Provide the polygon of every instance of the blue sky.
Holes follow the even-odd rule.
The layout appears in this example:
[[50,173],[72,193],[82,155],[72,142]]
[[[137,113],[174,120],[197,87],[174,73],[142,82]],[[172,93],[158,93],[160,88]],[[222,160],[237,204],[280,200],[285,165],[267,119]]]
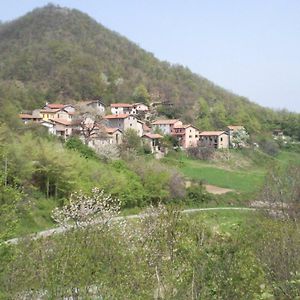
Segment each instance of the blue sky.
[[[300,0],[172,0],[56,0],[51,3],[78,9],[87,13],[99,22],[109,28],[120,33],[152,53],[160,59],[187,66],[194,72],[202,75],[227,89],[263,105],[277,109],[286,108],[290,110],[300,112]],[[50,1],[36,0],[0,0],[0,20],[5,21],[12,20],[37,7],[45,5]]]

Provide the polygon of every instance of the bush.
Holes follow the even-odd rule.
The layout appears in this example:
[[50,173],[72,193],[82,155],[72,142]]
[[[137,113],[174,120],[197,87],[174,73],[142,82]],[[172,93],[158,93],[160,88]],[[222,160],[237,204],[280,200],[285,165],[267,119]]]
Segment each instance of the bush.
[[279,152],[279,145],[274,141],[270,139],[265,139],[260,142],[261,149],[267,154],[271,156],[276,156]]
[[215,149],[211,147],[201,147],[197,146],[199,147],[192,147],[188,148],[187,152],[189,157],[190,157],[202,160],[209,160],[213,159],[215,151]]
[[82,142],[79,138],[73,137],[71,137],[66,141],[65,146],[68,149],[74,150],[78,152],[81,156],[85,158],[89,158],[98,159],[98,157],[94,150],[93,150]]
[[187,188],[186,202],[197,203],[206,203],[212,200],[213,200],[213,195],[212,195],[208,193],[207,192],[202,184],[194,184]]

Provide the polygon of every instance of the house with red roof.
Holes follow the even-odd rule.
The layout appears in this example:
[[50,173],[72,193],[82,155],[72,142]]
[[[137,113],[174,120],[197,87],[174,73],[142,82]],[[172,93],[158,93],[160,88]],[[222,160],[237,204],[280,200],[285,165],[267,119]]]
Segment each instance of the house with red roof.
[[160,151],[160,141],[163,137],[162,135],[153,133],[145,133],[142,137],[143,143],[148,145],[150,147],[151,151],[151,153],[155,153],[159,151]]
[[51,122],[54,124],[54,128],[56,135],[64,138],[65,139],[66,139],[72,135],[73,131],[79,125],[77,125],[73,122],[72,121],[58,118],[51,118],[46,121]]
[[161,119],[153,122],[152,125],[153,131],[159,130],[162,134],[167,134],[171,135],[173,131],[174,126],[181,126],[183,125],[181,121],[177,119]]
[[88,145],[96,150],[104,146],[111,145],[118,145],[122,143],[122,140],[123,132],[118,128],[105,127],[100,129],[104,132],[102,132],[92,137]]
[[200,145],[204,147],[212,147],[218,149],[228,149],[229,147],[229,136],[227,132],[225,131],[204,131],[200,133]]
[[118,128],[123,132],[124,132],[129,129],[131,129],[135,130],[140,137],[143,135],[143,129],[144,123],[138,119],[133,115],[123,114],[110,114],[112,115],[107,115],[103,118],[106,120],[106,125],[107,127]]
[[127,114],[127,115],[132,113],[133,105],[128,103],[113,103],[110,105],[111,113],[114,115],[118,115]]
[[172,131],[172,135],[178,139],[179,144],[182,148],[186,149],[190,147],[195,147],[199,144],[200,133],[199,129],[194,126],[190,124],[186,125],[178,125],[174,126]]

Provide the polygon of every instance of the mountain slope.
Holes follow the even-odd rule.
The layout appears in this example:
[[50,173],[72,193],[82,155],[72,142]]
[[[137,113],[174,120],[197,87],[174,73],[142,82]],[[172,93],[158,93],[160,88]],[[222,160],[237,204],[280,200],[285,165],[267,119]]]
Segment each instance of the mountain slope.
[[102,97],[107,104],[116,101],[132,101],[132,95],[135,88],[142,84],[147,88],[152,100],[171,101],[175,106],[171,109],[162,108],[161,112],[171,117],[180,117],[188,121],[193,122],[204,129],[221,128],[228,123],[245,123],[251,131],[258,131],[265,128],[271,124],[274,128],[282,121],[278,114],[250,102],[246,98],[235,95],[215,85],[206,79],[193,73],[188,69],[178,65],[173,66],[167,62],[161,62],[152,55],[118,34],[107,29],[86,15],[78,11],[51,5],[37,9],[18,19],[0,26],[0,98],[2,89],[16,91],[18,98],[11,95],[6,96],[23,108],[31,108],[42,103],[47,99],[51,101]]

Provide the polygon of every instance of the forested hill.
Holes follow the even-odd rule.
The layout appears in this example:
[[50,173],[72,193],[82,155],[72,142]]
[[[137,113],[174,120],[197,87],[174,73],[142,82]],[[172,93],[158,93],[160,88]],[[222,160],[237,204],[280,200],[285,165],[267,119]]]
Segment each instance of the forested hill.
[[[202,129],[221,128],[229,123],[236,124],[245,124],[251,132],[279,127],[287,128],[286,124],[292,121],[296,124],[299,119],[299,115],[284,112],[278,113],[250,102],[246,98],[235,95],[215,85],[207,79],[193,73],[185,67],[160,61],[151,54],[117,33],[107,29],[80,11],[50,5],[37,9],[14,21],[0,25],[0,96],[2,111],[13,104],[18,109],[31,109],[44,103],[45,99],[52,101],[65,101],[101,97],[108,104],[114,101],[133,101],[133,94],[137,87],[145,86],[152,100],[171,101],[175,107],[161,111],[170,117],[180,117],[197,125]],[[288,128],[291,132],[295,135],[295,128]]]

